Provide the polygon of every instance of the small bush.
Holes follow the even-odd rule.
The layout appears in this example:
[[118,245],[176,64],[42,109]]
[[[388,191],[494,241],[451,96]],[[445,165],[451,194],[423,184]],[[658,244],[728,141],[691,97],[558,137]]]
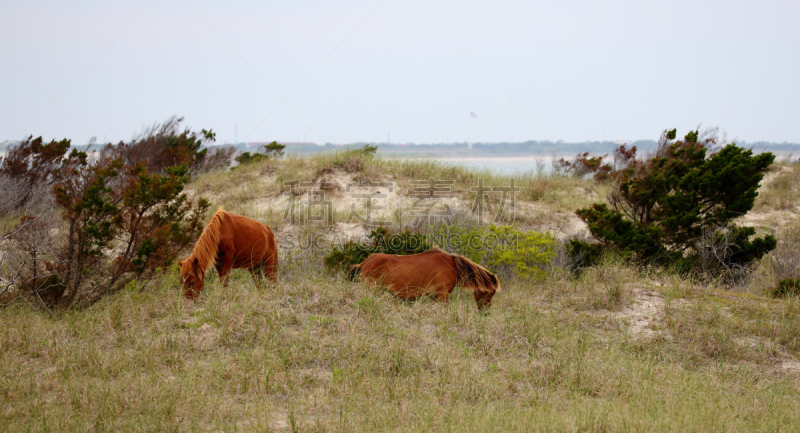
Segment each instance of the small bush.
[[792,296],[796,296],[800,295],[800,278],[792,279],[794,278],[786,278],[779,281],[772,293],[773,297],[780,298]]
[[338,152],[318,156],[315,160],[317,166],[315,176],[317,177],[329,173],[335,169],[341,170],[347,173],[360,173],[362,179],[365,177],[375,177],[381,174],[380,166],[384,163],[376,157],[377,146],[371,146],[367,144],[363,148],[349,149],[343,152]]
[[448,249],[463,255],[473,261],[487,267],[491,271],[509,277],[514,275],[529,278],[543,278],[547,269],[556,255],[557,240],[550,235],[531,231],[525,231],[515,226],[491,226],[477,226],[470,228],[462,228],[454,226],[444,226],[438,230],[439,237]]
[[265,154],[257,153],[252,154],[249,152],[244,152],[237,156],[233,159],[241,166],[257,163],[263,161],[269,160],[269,156]]
[[[35,304],[47,303],[48,296],[44,293],[50,285],[48,278],[55,275],[56,271],[54,265],[58,263],[59,257],[60,236],[52,231],[60,226],[51,209],[52,199],[40,197],[47,191],[38,187],[27,201],[18,199],[31,189],[24,188],[7,177],[0,176],[0,188],[7,195],[4,201],[0,202],[0,306],[7,306],[22,297],[31,297]],[[7,208],[3,209],[3,204],[9,204]],[[18,208],[14,204],[21,204]]]
[[565,247],[568,260],[566,266],[578,276],[584,269],[596,266],[600,263],[604,250],[602,245],[598,243],[590,243],[575,239],[570,239]]
[[210,205],[203,197],[193,202],[183,191],[188,179],[188,168],[184,165],[166,168],[166,174],[148,171],[146,162],[140,161],[131,166],[124,166],[119,159],[102,158],[95,162],[88,161],[84,153],[73,151],[63,166],[63,177],[55,185],[53,191],[66,227],[66,243],[63,247],[60,276],[69,289],[60,303],[70,306],[82,292],[80,302],[93,302],[105,294],[122,288],[131,278],[151,276],[158,268],[163,269],[198,237],[203,228],[205,214]]
[[264,153],[257,153],[243,152],[234,159],[240,165],[246,165],[268,160],[282,156],[285,145],[280,144],[276,141],[274,141],[264,146]]
[[362,148],[355,151],[359,152],[365,155],[371,156],[376,154],[378,147],[379,146],[372,146],[368,144],[364,144],[366,145]]
[[557,172],[564,173],[580,178],[584,177],[588,175],[592,175],[594,179],[601,182],[609,180],[611,173],[613,169],[612,165],[603,162],[607,155],[593,157],[587,152],[582,154],[578,154],[572,162],[568,161],[563,158],[554,162],[554,167]]
[[284,152],[283,152],[286,146],[278,143],[277,141],[274,141],[264,146],[265,150],[265,154],[272,157],[278,157],[283,156]]

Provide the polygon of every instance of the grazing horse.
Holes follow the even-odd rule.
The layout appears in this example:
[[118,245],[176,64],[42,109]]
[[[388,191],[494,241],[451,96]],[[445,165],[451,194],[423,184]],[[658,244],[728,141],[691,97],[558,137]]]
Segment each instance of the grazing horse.
[[260,285],[261,272],[265,277],[275,281],[277,277],[278,253],[276,241],[271,229],[266,225],[247,217],[225,212],[220,206],[204,229],[190,256],[186,259],[178,262],[181,268],[181,280],[185,299],[195,299],[203,289],[206,270],[214,265],[223,284],[227,287],[230,269],[235,268],[245,268],[249,270],[256,284]]
[[461,255],[450,254],[434,246],[434,250],[412,255],[393,255],[376,253],[371,255],[359,265],[353,265],[349,270],[348,279],[352,281],[358,276],[363,280],[372,281],[387,287],[392,294],[402,299],[413,300],[426,295],[437,295],[439,300],[445,301],[457,284],[472,289],[474,298],[479,309],[489,308],[495,292],[500,291],[500,284],[496,275]]

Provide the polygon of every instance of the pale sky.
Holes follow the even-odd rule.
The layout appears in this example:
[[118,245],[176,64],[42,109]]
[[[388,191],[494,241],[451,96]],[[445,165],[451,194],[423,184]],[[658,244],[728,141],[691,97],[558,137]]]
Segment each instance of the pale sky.
[[655,139],[664,128],[718,127],[730,139],[800,142],[800,1],[713,1],[651,0],[505,1],[298,0],[282,2],[183,0],[79,1],[0,0],[0,140],[42,135],[47,139],[68,137],[78,145],[95,135],[100,142],[128,140],[145,126],[175,114],[186,117],[187,126],[216,130],[219,142],[243,141],[385,142],[390,134],[392,143]]

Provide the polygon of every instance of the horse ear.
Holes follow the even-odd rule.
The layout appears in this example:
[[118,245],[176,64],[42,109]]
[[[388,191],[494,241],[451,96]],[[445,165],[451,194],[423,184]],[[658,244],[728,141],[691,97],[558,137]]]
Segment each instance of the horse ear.
[[199,262],[198,258],[194,258],[193,263],[192,261],[192,266],[195,268],[199,268]]

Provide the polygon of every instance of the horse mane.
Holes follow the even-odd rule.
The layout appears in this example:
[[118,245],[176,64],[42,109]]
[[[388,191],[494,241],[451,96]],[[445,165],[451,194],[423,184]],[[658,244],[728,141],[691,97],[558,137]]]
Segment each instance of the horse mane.
[[459,284],[472,289],[480,293],[494,293],[500,290],[500,284],[497,276],[478,264],[461,255],[448,253],[435,246],[433,251],[438,251],[447,254],[452,257],[455,265]]
[[198,241],[195,246],[191,255],[187,260],[197,259],[198,263],[197,276],[201,278],[216,260],[218,252],[218,247],[222,222],[225,212],[221,206],[220,206],[202,232]]

